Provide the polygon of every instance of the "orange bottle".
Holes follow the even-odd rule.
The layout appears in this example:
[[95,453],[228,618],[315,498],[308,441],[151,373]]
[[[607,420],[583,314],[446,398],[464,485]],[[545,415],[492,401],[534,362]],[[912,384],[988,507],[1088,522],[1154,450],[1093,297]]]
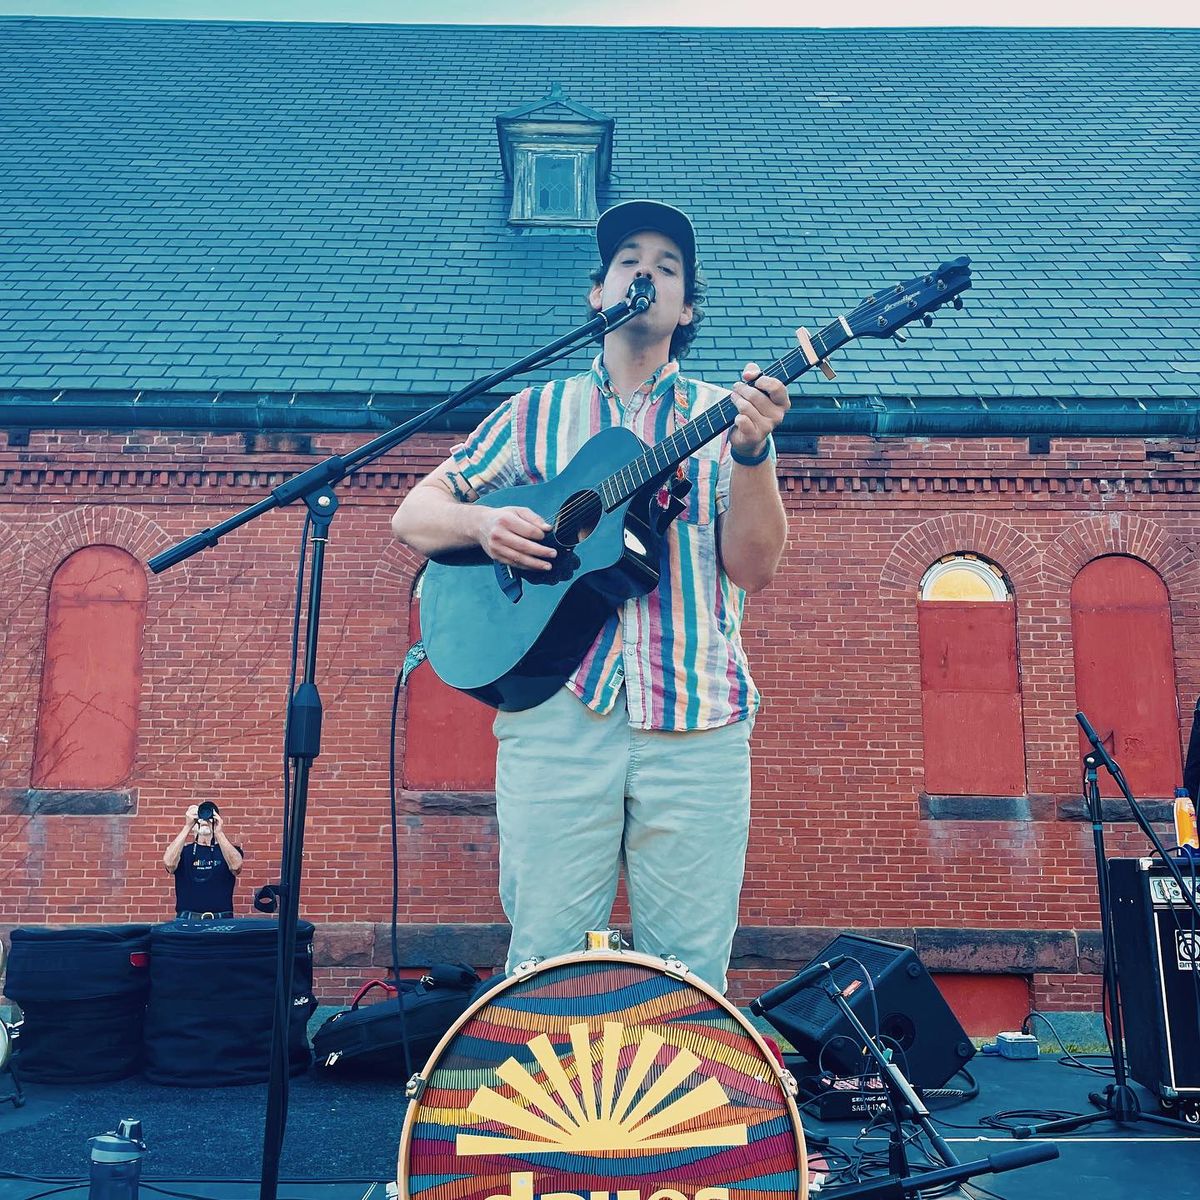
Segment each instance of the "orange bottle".
[[1177,846],[1181,848],[1190,847],[1194,850],[1200,849],[1200,833],[1198,833],[1195,807],[1186,789],[1178,787],[1175,791],[1174,808],[1174,821]]

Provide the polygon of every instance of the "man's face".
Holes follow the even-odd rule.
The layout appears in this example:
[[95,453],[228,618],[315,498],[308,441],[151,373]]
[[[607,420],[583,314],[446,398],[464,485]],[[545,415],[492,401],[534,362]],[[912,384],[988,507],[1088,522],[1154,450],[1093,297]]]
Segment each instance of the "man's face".
[[198,820],[195,826],[196,841],[202,845],[212,845],[214,833],[212,821]]
[[647,340],[670,338],[678,326],[689,324],[692,319],[692,306],[685,302],[686,279],[682,251],[670,237],[652,230],[644,230],[631,235],[622,242],[610,262],[603,284],[592,289],[589,298],[594,309],[608,308],[624,299],[633,280],[639,276],[649,278],[654,284],[656,299],[647,312],[633,319],[623,330]]

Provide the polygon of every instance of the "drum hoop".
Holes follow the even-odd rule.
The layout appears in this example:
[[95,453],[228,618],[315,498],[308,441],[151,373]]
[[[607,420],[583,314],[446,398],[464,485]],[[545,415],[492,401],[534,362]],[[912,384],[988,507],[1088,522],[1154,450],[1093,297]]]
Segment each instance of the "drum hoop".
[[[606,950],[583,950],[544,959],[532,967],[508,977],[472,1002],[441,1038],[421,1069],[412,1077],[426,1080],[443,1051],[464,1025],[494,998],[510,988],[543,972],[557,967],[588,962],[631,963],[653,969],[696,988],[713,1000],[750,1036],[774,1074],[790,1116],[796,1149],[800,1187],[797,1200],[806,1200],[808,1194],[807,1149],[801,1120],[792,1090],[795,1081],[785,1067],[780,1064],[762,1036],[737,1008],[712,986],[689,971],[682,974],[662,958],[634,951]],[[397,1178],[400,1200],[410,1200],[407,1184],[408,1153],[420,1106],[420,1098],[409,1099],[398,1153]]]

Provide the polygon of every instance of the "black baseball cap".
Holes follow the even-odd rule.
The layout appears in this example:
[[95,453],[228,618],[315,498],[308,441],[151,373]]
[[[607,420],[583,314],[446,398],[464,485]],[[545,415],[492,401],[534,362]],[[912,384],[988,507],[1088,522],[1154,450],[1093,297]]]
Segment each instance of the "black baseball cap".
[[608,209],[599,218],[596,225],[596,239],[602,262],[607,265],[618,248],[629,235],[645,230],[653,230],[671,238],[682,250],[689,277],[694,276],[696,264],[696,248],[694,228],[687,215],[672,206],[652,201],[636,200],[622,203]]

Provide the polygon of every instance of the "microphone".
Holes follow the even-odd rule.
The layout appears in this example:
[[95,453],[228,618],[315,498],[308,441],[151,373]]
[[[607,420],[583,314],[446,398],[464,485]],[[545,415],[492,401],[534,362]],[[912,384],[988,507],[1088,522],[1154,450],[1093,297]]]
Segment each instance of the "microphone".
[[1083,712],[1076,712],[1076,719],[1099,759],[1114,778],[1118,775],[1119,769],[1110,755],[1099,736]]
[[646,312],[656,298],[655,288],[651,280],[647,277],[639,276],[633,280],[628,290],[626,299],[634,313],[641,313]]
[[751,1001],[750,1008],[757,1015],[762,1015],[768,1010],[786,1001],[814,980],[823,974],[832,970],[848,960],[847,955],[837,955],[827,961],[814,963],[804,969],[792,979],[770,990],[756,1000]]

